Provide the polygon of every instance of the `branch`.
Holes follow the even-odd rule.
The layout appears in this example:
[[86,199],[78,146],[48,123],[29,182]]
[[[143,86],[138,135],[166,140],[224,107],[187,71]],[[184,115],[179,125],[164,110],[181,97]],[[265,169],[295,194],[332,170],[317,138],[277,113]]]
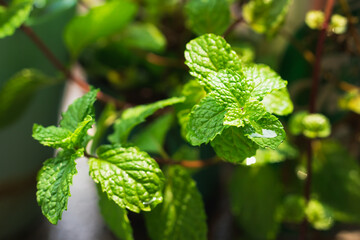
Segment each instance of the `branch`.
[[155,158],[155,159],[159,164],[172,165],[180,165],[187,168],[200,168],[212,165],[217,163],[220,160],[217,158],[213,158],[205,160],[191,160],[175,161],[171,159],[169,159]]
[[[325,13],[325,20],[323,24],[322,28],[320,32],[316,48],[316,54],[315,63],[313,68],[312,79],[312,85],[310,98],[309,105],[309,112],[314,114],[316,105],[318,88],[320,79],[319,79],[321,67],[321,61],[324,44],[329,23],[332,12],[335,2],[335,0],[328,0],[326,4]],[[310,199],[311,190],[312,176],[312,167],[313,153],[312,142],[309,138],[307,141],[307,160],[306,164],[307,170],[307,176],[305,181],[304,196],[308,203]],[[300,238],[301,240],[305,240],[307,238],[308,224],[305,218],[301,225]]]
[[229,34],[234,30],[236,26],[242,22],[246,22],[245,21],[243,17],[240,17],[236,19],[225,31],[223,35],[224,38],[228,36],[228,34]]

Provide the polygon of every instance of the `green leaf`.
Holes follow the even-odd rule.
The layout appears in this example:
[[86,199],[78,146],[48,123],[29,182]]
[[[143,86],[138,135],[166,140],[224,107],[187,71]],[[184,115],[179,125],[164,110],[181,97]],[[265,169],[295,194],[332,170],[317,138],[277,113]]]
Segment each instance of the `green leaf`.
[[287,82],[282,79],[278,74],[269,67],[263,64],[253,64],[243,68],[242,70],[246,78],[245,82],[253,82],[254,86],[253,91],[251,95],[254,97],[263,97],[269,93],[282,88],[286,87]]
[[18,27],[20,27],[28,18],[32,9],[33,5],[33,0],[13,0],[8,7],[5,7],[0,5],[0,38],[4,38],[4,37],[12,35]]
[[308,204],[306,208],[305,212],[307,219],[309,222],[315,229],[320,230],[327,230],[331,228],[334,223],[333,214],[331,210],[320,202],[316,200],[312,199],[311,199]]
[[311,10],[313,11],[309,11],[306,13],[305,22],[308,27],[312,29],[316,29],[320,30],[322,28],[325,18],[324,12],[323,12],[319,10]]
[[146,225],[151,239],[156,240],[174,239],[181,240],[187,240],[191,239],[198,240],[203,240],[207,239],[207,228],[205,211],[201,196],[196,187],[196,183],[191,177],[185,169],[179,166],[171,166],[167,172],[167,181],[164,192],[164,202],[152,211],[145,215]]
[[34,124],[33,129],[33,133],[32,137],[40,142],[42,145],[51,147],[56,148],[68,148],[70,143],[71,134],[73,134],[68,129],[52,126],[46,128],[40,125],[36,124]]
[[273,36],[281,26],[284,21],[290,6],[293,0],[252,0],[243,6],[243,14],[244,18],[249,25],[253,28],[253,30],[259,33],[266,33],[267,36]]
[[38,90],[50,84],[54,84],[54,80],[51,79],[46,76],[35,70],[25,69],[20,72],[14,76],[9,80],[1,87],[0,94],[0,127],[3,127],[11,123],[17,119],[24,112],[34,96]]
[[285,199],[281,207],[281,211],[282,221],[293,223],[300,223],[304,220],[305,216],[306,202],[304,197],[300,195],[288,195]]
[[319,137],[323,138],[329,136],[331,132],[331,128],[330,123],[327,117],[321,114],[317,113],[315,114],[309,114],[303,118],[302,122],[303,128],[303,133],[306,137],[313,138]]
[[204,89],[197,80],[192,80],[190,81],[184,85],[182,92],[182,96],[184,96],[186,100],[182,103],[178,104],[176,108],[177,112],[177,116],[181,127],[181,134],[185,139],[188,131],[188,124],[190,117],[190,113],[193,106],[199,103],[201,99],[205,97],[206,93]]
[[87,14],[74,18],[68,25],[65,31],[65,42],[73,57],[77,57],[85,47],[99,39],[114,34],[125,27],[134,17],[137,11],[137,7],[135,3],[127,0],[119,0],[107,2],[101,6],[92,8]]
[[163,156],[167,155],[163,147],[165,139],[167,133],[170,128],[173,121],[173,114],[167,114],[160,117],[150,124],[141,132],[135,136],[132,142],[143,151],[153,153],[157,153]]
[[[276,149],[283,141],[285,138],[286,134],[280,121],[274,116],[267,113],[266,115],[256,122],[252,120],[251,125],[245,126],[244,131],[247,136],[253,141],[263,148],[268,147],[272,149]],[[257,129],[261,129],[261,132],[257,131]]]
[[105,145],[99,147],[97,151],[98,158],[90,158],[89,162],[90,170],[90,174],[94,181],[101,184],[102,191],[106,192],[109,198],[111,199],[122,208],[127,208],[132,211],[137,212],[141,210],[146,211],[150,211],[158,204],[162,201],[162,189],[164,182],[164,178],[162,173],[155,160],[152,159],[147,153],[139,151],[137,148],[124,148],[114,145]]
[[187,23],[189,27],[192,31],[198,35],[201,35],[207,33],[214,33],[219,35],[223,34],[228,27],[230,23],[230,8],[228,0],[189,0],[185,6],[185,12],[187,19]]
[[313,174],[312,191],[322,203],[328,206],[333,210],[335,219],[341,221],[356,223],[360,223],[360,190],[360,168],[357,159],[353,158],[349,153],[349,150],[345,148],[338,142],[326,140],[323,140],[315,145],[314,149]]
[[289,122],[289,131],[294,135],[298,135],[302,133],[304,128],[303,125],[303,120],[308,114],[308,112],[306,111],[300,111],[291,115]]
[[189,142],[193,145],[199,145],[203,143],[207,143],[215,138],[216,136],[222,132],[225,127],[223,124],[223,122],[226,112],[226,106],[218,103],[213,97],[209,95],[202,100],[198,105],[194,106],[190,115],[189,123],[188,128],[188,132],[186,137]]
[[190,73],[195,77],[201,79],[206,79],[210,73],[218,72],[220,70],[225,69],[229,69],[235,71],[241,71],[241,61],[236,52],[232,50],[230,45],[226,42],[223,37],[212,34],[205,34],[191,41],[186,45],[185,56],[186,60],[186,64],[190,69]]
[[223,131],[221,135],[218,135],[211,143],[211,145],[214,149],[217,155],[221,158],[229,162],[236,163],[241,163],[247,158],[254,156],[259,146],[245,136],[242,128],[233,127],[229,127]]
[[133,128],[139,124],[145,121],[146,118],[154,113],[158,110],[167,106],[173,105],[182,102],[186,99],[174,97],[156,102],[151,104],[146,105],[142,105],[127,109],[123,112],[120,118],[116,120],[114,127],[114,133],[108,137],[111,143],[126,143],[128,136]]
[[342,109],[349,110],[350,110],[358,114],[360,114],[360,90],[356,89],[345,94],[339,101],[339,105]]
[[83,122],[88,115],[93,118],[95,117],[94,114],[94,107],[93,105],[96,99],[96,97],[98,90],[92,90],[87,93],[81,97],[75,100],[68,108],[66,112],[62,113],[62,119],[60,123],[60,126],[69,130],[73,132],[78,128],[79,123]]
[[33,130],[33,138],[37,140],[45,146],[56,148],[70,149],[73,148],[86,147],[86,142],[87,130],[90,129],[94,121],[90,115],[85,117],[84,121],[80,122],[74,132],[72,132],[65,128],[58,127],[52,126],[44,128],[45,127],[35,124],[34,123]]
[[274,149],[263,149],[261,148],[256,151],[256,155],[254,156],[256,164],[257,165],[273,163],[276,163],[284,161],[287,159],[296,159],[298,156],[298,152],[296,148],[295,148],[286,141],[284,141],[279,145],[277,149],[273,150]]
[[269,166],[251,167],[240,166],[237,167],[230,184],[230,199],[233,213],[235,216],[243,231],[253,239],[276,239],[276,235],[278,231],[280,223],[280,218],[278,214],[278,210],[281,203],[282,186],[277,172]]
[[75,159],[83,156],[84,149],[79,149],[78,151],[68,150],[60,151],[55,158],[48,159],[44,164],[38,175],[37,191],[36,195],[38,204],[41,206],[42,212],[52,224],[56,224],[61,218],[62,212],[67,209],[68,198],[70,195],[70,186],[72,183],[73,176],[77,173]]
[[98,191],[99,195],[99,203],[100,211],[102,215],[104,220],[109,228],[119,239],[126,240],[133,240],[133,233],[131,225],[127,215],[127,211],[121,208],[113,201],[109,199],[105,193]]
[[142,49],[147,51],[158,52],[163,52],[166,46],[166,38],[158,28],[154,25],[150,23],[135,23],[126,28],[123,34],[122,38],[120,42],[126,46],[136,48]]
[[287,88],[280,88],[282,89],[272,91],[271,93],[266,95],[262,101],[267,111],[281,116],[290,114],[293,110],[293,104],[290,98]]

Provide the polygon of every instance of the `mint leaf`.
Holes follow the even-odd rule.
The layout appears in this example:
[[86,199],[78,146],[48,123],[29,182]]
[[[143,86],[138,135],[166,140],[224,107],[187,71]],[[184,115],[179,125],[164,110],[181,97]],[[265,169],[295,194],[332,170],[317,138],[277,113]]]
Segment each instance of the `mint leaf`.
[[207,33],[214,33],[220,35],[224,33],[230,23],[230,8],[228,0],[189,0],[185,6],[185,12],[187,19],[187,23],[190,29],[198,35],[201,35]]
[[188,131],[186,138],[192,145],[199,145],[203,143],[207,143],[215,138],[219,134],[222,132],[225,127],[223,124],[223,122],[226,112],[226,106],[218,103],[213,97],[209,95],[202,100],[198,105],[194,106],[190,115]]
[[223,37],[212,34],[207,34],[199,37],[191,41],[186,45],[185,56],[186,60],[186,64],[190,69],[190,74],[200,79],[206,79],[210,73],[218,72],[220,70],[225,69],[229,69],[235,71],[241,71],[241,61],[236,52],[232,50],[230,45],[226,42]]
[[94,181],[101,184],[102,191],[106,192],[109,198],[111,199],[122,208],[127,208],[132,211],[136,212],[140,212],[140,210],[149,211],[162,201],[162,193],[161,193],[164,181],[163,175],[155,160],[152,159],[147,153],[140,151],[136,148],[124,148],[114,145],[105,145],[98,148],[97,153],[99,158],[90,158],[89,162],[90,170],[90,174]]
[[0,5],[0,38],[4,38],[4,37],[12,35],[18,27],[20,27],[28,18],[33,6],[33,0],[12,0],[8,8]]
[[126,28],[120,41],[123,44],[128,47],[136,48],[154,52],[163,52],[166,46],[166,38],[158,28],[154,25],[150,23],[135,23],[130,25]]
[[230,183],[230,200],[233,214],[249,239],[275,239],[280,226],[280,219],[278,215],[278,210],[280,206],[283,188],[279,177],[279,173],[268,165],[259,167],[255,166],[252,167],[238,166],[234,173]]
[[33,129],[33,133],[32,137],[40,142],[42,145],[51,147],[56,148],[68,148],[70,141],[71,136],[72,132],[64,128],[55,127],[55,126],[46,127],[46,128],[40,125],[36,124],[34,124]]
[[254,97],[258,97],[262,98],[263,97],[274,90],[277,90],[286,87],[287,83],[287,82],[282,79],[278,74],[269,67],[265,65],[261,64],[253,64],[243,68],[242,70],[246,78],[245,82],[250,81],[248,82],[253,82],[254,86],[254,87],[253,91],[251,95]]
[[327,230],[331,228],[333,226],[334,222],[333,213],[330,208],[329,208],[320,202],[314,199],[311,199],[308,203],[305,211],[306,217],[309,222],[315,229],[320,230]]
[[302,122],[303,128],[303,133],[306,137],[311,138],[321,137],[321,138],[329,136],[331,132],[331,128],[329,120],[326,116],[325,116],[321,114],[317,113],[315,114],[309,114],[303,118]]
[[207,239],[207,229],[205,211],[201,196],[196,187],[196,183],[191,177],[185,169],[179,166],[171,166],[167,172],[167,181],[164,192],[164,202],[152,211],[145,215],[146,225],[151,239],[156,240],[174,239],[183,240],[194,239],[199,240],[203,240]]
[[133,233],[131,225],[127,215],[127,211],[121,208],[113,201],[109,199],[105,193],[98,191],[99,197],[99,204],[100,210],[104,220],[109,228],[119,239],[126,240],[133,240]]
[[285,199],[281,207],[281,214],[282,220],[286,222],[297,223],[301,223],[304,219],[305,217],[306,201],[304,197],[300,195],[288,195]]
[[69,130],[73,132],[78,128],[79,123],[83,122],[85,118],[89,115],[90,117],[94,118],[94,107],[93,105],[96,99],[96,97],[98,90],[91,90],[80,98],[76,99],[68,108],[67,111],[62,114],[62,119],[60,123],[60,126]]
[[247,23],[249,23],[253,30],[259,33],[266,33],[267,36],[273,36],[281,26],[284,21],[290,6],[293,0],[252,0],[245,5],[244,4],[243,11],[243,16]]
[[231,127],[227,127],[222,133],[222,134],[217,136],[211,143],[211,145],[214,149],[217,155],[221,158],[229,162],[236,163],[241,163],[247,158],[251,157],[255,155],[258,148],[258,145],[245,136],[244,135],[243,128]]
[[113,1],[107,2],[101,6],[92,8],[87,14],[73,18],[66,28],[64,38],[67,46],[72,54],[73,57],[77,57],[83,49],[100,38],[114,34],[125,27],[135,16],[137,9],[136,3],[126,0],[119,0],[117,1]]
[[143,151],[154,153],[158,153],[166,158],[166,153],[163,147],[165,139],[167,133],[170,128],[173,121],[173,114],[167,114],[160,117],[153,122],[148,125],[144,130],[135,136],[132,142]]
[[35,70],[29,69],[25,69],[18,73],[9,80],[1,87],[0,94],[0,127],[3,127],[11,123],[17,119],[24,112],[34,96],[39,89],[48,85],[54,84],[54,80]]
[[58,127],[52,126],[44,128],[45,127],[35,124],[34,123],[33,130],[33,138],[39,141],[43,145],[55,148],[61,148],[65,149],[66,148],[70,149],[73,148],[86,147],[86,142],[87,130],[90,129],[95,120],[89,115],[85,117],[84,121],[80,122],[74,132],[72,132],[65,128]]
[[288,90],[285,87],[280,89],[272,91],[271,93],[266,95],[263,99],[262,102],[268,112],[276,114],[281,116],[290,114],[293,110],[293,104],[290,98]]
[[[274,116],[267,113],[265,116],[256,122],[254,121],[251,122],[251,125],[246,125],[244,128],[245,135],[246,135],[253,141],[263,148],[268,147],[272,149],[276,149],[279,144],[283,141],[286,135],[282,125],[280,121]],[[260,132],[256,129],[261,129]]]
[[179,98],[175,97],[156,102],[151,104],[137,106],[133,108],[127,109],[123,112],[120,118],[116,120],[114,127],[114,133],[108,137],[111,143],[123,143],[127,141],[128,136],[133,128],[139,124],[145,121],[146,118],[154,113],[158,110],[167,106],[173,105],[184,101],[184,98]]
[[60,151],[55,158],[48,159],[44,164],[38,175],[37,191],[36,195],[38,204],[41,206],[42,212],[52,224],[56,224],[61,218],[62,212],[67,209],[68,198],[70,195],[70,186],[72,182],[73,175],[77,173],[75,160],[83,155],[83,149],[79,149],[78,151],[68,150]]

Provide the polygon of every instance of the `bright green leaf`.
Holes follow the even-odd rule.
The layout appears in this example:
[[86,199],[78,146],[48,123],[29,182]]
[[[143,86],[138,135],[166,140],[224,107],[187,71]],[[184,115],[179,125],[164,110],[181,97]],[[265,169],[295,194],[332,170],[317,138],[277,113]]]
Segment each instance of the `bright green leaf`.
[[167,106],[173,105],[182,102],[186,99],[182,98],[178,98],[174,97],[156,102],[151,104],[137,106],[133,108],[127,109],[123,112],[120,118],[115,122],[114,129],[115,130],[113,134],[109,136],[110,142],[115,143],[123,143],[127,141],[128,136],[133,128],[139,124],[145,121],[146,118],[154,113],[158,110]]
[[142,49],[148,51],[157,52],[161,52],[165,49],[166,45],[166,38],[162,33],[155,25],[148,23],[136,23],[128,26],[125,30],[121,38],[120,42],[126,46],[136,48]]
[[308,112],[306,111],[300,111],[291,115],[289,122],[289,131],[294,135],[298,135],[302,133],[304,128],[303,129],[303,124],[302,124],[304,117],[308,115]]
[[[251,122],[251,125],[246,125],[244,129],[245,134],[253,141],[263,148],[268,147],[272,149],[276,149],[285,138],[286,134],[281,123],[274,115],[267,114],[256,122],[254,121]],[[258,132],[257,129],[261,129],[261,132]]]
[[203,240],[207,239],[207,228],[205,211],[201,196],[196,187],[196,183],[191,177],[185,169],[179,166],[171,166],[167,172],[167,181],[164,192],[164,202],[145,216],[147,228],[151,239],[156,240],[165,240],[169,239],[186,240]]
[[261,148],[256,151],[256,155],[254,156],[256,165],[267,164],[272,163],[276,163],[284,161],[287,159],[294,159],[298,157],[298,151],[291,145],[286,141],[284,141],[279,145],[277,149],[265,149]]
[[96,97],[98,90],[92,90],[87,93],[81,97],[75,100],[68,108],[66,112],[62,113],[62,119],[60,123],[60,126],[69,130],[73,132],[77,128],[79,123],[81,123],[88,115],[94,118],[94,107],[93,105],[96,99]]
[[254,89],[251,95],[254,97],[262,97],[270,93],[274,90],[277,90],[286,87],[287,83],[287,82],[282,79],[278,74],[269,67],[265,65],[261,64],[254,64],[243,68],[242,70],[246,78],[247,79],[243,81],[249,82],[253,82],[254,86]]
[[37,192],[37,203],[41,206],[42,212],[52,224],[56,224],[61,218],[62,212],[67,209],[68,198],[70,195],[70,186],[72,182],[73,175],[77,173],[75,160],[83,155],[83,149],[79,149],[77,152],[70,150],[60,151],[55,158],[48,159],[44,164],[38,175]]
[[321,29],[323,25],[325,18],[324,12],[323,12],[319,10],[314,10],[307,12],[305,19],[305,22],[308,27],[312,29]]
[[143,151],[153,153],[157,153],[163,156],[167,156],[163,147],[165,139],[167,133],[170,128],[173,121],[173,114],[167,114],[160,117],[150,124],[141,132],[133,138],[132,142]]
[[262,101],[267,111],[281,116],[290,114],[293,110],[293,104],[290,98],[289,92],[288,92],[287,88],[283,88],[281,89],[272,91],[271,93],[266,95]]
[[105,193],[98,191],[99,195],[99,203],[100,211],[102,215],[104,220],[109,228],[119,239],[124,240],[133,240],[133,233],[131,225],[127,215],[127,211],[121,208],[113,201],[109,199]]
[[308,221],[315,229],[320,230],[327,230],[331,228],[334,223],[333,214],[331,210],[320,202],[316,200],[312,199],[311,199],[308,204],[305,211],[306,217]]
[[145,211],[149,211],[162,201],[162,190],[164,182],[164,178],[162,173],[155,160],[150,157],[147,153],[140,151],[136,148],[124,148],[114,145],[105,145],[99,147],[97,151],[98,158],[90,158],[89,162],[90,170],[90,174],[94,181],[101,184],[102,191],[106,192],[109,198],[113,200],[118,205],[123,208],[127,208],[132,211],[137,212],[141,210]]
[[0,94],[0,127],[6,126],[16,120],[26,109],[26,108],[38,90],[45,86],[49,85],[54,83],[54,80],[46,76],[35,70],[25,69],[20,72],[14,76],[9,80],[1,87]]
[[65,31],[65,43],[74,57],[77,57],[85,47],[99,39],[114,34],[125,27],[135,16],[137,9],[136,4],[131,1],[125,0],[119,0],[107,2],[101,6],[92,8],[87,14],[74,18],[68,25]]
[[288,195],[285,199],[281,207],[281,212],[282,220],[286,222],[295,223],[300,223],[304,220],[305,216],[306,202],[304,197],[300,195]]
[[339,100],[339,104],[342,109],[350,110],[358,114],[360,114],[360,90],[356,89],[357,90],[353,90],[347,93]]
[[229,162],[236,163],[241,163],[247,158],[254,156],[258,147],[259,146],[245,136],[242,128],[233,127],[229,127],[222,132],[222,134],[217,136],[211,143],[211,145],[214,149],[217,155],[225,160]]
[[223,124],[223,122],[226,112],[226,105],[219,104],[214,98],[209,95],[203,99],[200,103],[193,108],[190,116],[188,128],[188,132],[186,137],[189,142],[193,145],[199,145],[203,143],[207,143],[215,138],[215,137],[222,132],[225,127]]
[[18,27],[20,27],[28,18],[33,6],[33,0],[12,0],[9,6],[7,7],[0,5],[0,38],[1,38],[12,35]]
[[331,17],[330,25],[329,26],[331,30],[332,31],[336,34],[343,34],[346,32],[347,28],[348,21],[346,17],[338,14],[333,14]]
[[251,237],[251,239],[257,239],[261,240],[266,239],[275,239],[280,225],[280,219],[278,215],[278,210],[281,203],[282,186],[281,181],[277,172],[269,166],[251,167],[240,166],[236,168],[230,184],[230,198],[233,214],[245,233]]
[[71,133],[72,132],[67,129],[53,126],[46,127],[46,128],[40,125],[36,124],[34,124],[33,129],[33,138],[39,141],[42,145],[51,147],[56,148],[67,148],[70,144]]
[[261,33],[265,33],[269,36],[273,36],[281,26],[284,21],[290,6],[293,0],[252,0],[243,6],[243,14],[244,18],[249,25],[257,32]]
[[223,34],[228,27],[230,23],[230,8],[228,0],[190,0],[186,2],[185,9],[185,13],[187,18],[187,22],[190,29],[198,35],[201,35],[207,33],[212,33],[220,35]]
[[241,61],[239,57],[236,52],[232,50],[230,45],[226,42],[223,37],[212,34],[207,34],[199,37],[191,41],[186,45],[186,49],[185,53],[186,63],[190,70],[191,75],[200,79],[206,79],[210,73],[218,72],[220,70],[225,69],[229,69],[238,72],[241,70]]
[[321,114],[317,113],[315,114],[309,114],[303,118],[302,122],[303,128],[303,133],[306,137],[313,138],[319,137],[323,138],[329,136],[331,132],[331,128],[330,123],[327,117]]

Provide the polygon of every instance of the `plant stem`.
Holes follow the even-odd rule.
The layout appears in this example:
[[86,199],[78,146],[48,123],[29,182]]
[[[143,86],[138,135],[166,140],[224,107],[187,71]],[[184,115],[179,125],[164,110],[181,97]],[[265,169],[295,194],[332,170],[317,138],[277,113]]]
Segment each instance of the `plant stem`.
[[231,33],[239,23],[244,22],[244,21],[243,17],[240,17],[236,19],[226,30],[223,35],[224,38],[228,36],[227,35]]
[[[312,85],[309,104],[309,112],[314,113],[316,109],[317,94],[320,80],[321,61],[324,44],[329,23],[332,12],[335,2],[335,0],[328,0],[326,4],[325,13],[325,19],[321,30],[319,36],[316,48],[316,54],[315,61],[312,74]],[[307,170],[307,176],[305,181],[304,196],[307,203],[310,199],[311,190],[312,176],[312,167],[313,155],[312,140],[308,139],[307,142],[307,160],[306,164]],[[308,224],[305,218],[301,225],[300,236],[300,240],[306,240],[308,233]]]

